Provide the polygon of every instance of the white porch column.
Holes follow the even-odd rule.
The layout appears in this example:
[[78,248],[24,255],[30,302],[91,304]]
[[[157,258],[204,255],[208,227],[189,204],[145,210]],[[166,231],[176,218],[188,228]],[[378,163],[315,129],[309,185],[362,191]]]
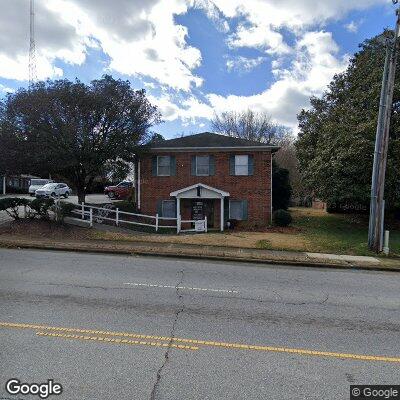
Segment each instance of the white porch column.
[[138,164],[137,181],[138,179],[137,184],[137,206],[140,211],[141,208],[141,178],[140,173],[141,175],[141,169],[140,160],[138,160]]
[[3,179],[3,193],[1,194],[6,194],[6,177],[4,174]]
[[181,229],[181,225],[180,227],[181,222],[180,207],[180,197],[177,196],[176,198],[177,216],[177,233],[179,233]]
[[220,201],[221,202],[220,207],[220,220],[221,226],[220,228],[221,232],[224,231],[224,198],[222,195]]

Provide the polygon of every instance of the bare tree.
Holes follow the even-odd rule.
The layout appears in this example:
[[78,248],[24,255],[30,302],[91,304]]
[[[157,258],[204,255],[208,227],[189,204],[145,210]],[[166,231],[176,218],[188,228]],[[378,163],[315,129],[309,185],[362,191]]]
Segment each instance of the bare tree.
[[286,168],[289,172],[290,182],[293,191],[292,198],[304,198],[308,194],[304,187],[299,169],[299,163],[296,151],[295,143],[297,138],[292,134],[288,134],[282,137],[281,137],[278,143],[280,147],[279,151],[273,156],[275,160],[281,168]]
[[270,144],[278,144],[281,138],[287,135],[289,131],[286,127],[277,124],[272,121],[271,116],[264,112],[255,112],[249,109],[239,112],[233,111],[222,112],[221,114],[215,113],[211,122],[213,131],[223,134],[234,137],[242,138]]

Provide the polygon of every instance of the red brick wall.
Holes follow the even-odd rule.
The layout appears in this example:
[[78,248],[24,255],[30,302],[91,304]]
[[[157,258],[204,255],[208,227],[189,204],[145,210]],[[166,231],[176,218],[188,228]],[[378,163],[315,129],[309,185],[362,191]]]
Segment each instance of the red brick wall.
[[[160,153],[160,155],[174,155],[176,159],[176,176],[164,177],[152,176],[152,156],[157,154],[149,154],[142,157],[141,162],[141,212],[152,214],[157,213],[157,201],[170,199],[170,193],[197,183],[201,183],[230,193],[230,200],[248,200],[248,221],[240,224],[251,226],[264,226],[270,223],[271,197],[270,178],[271,164],[271,155],[270,151],[250,152],[239,151],[232,153],[227,152],[213,153]],[[231,154],[252,154],[254,158],[254,174],[250,176],[230,176],[229,171],[229,160]],[[191,176],[191,156],[211,154],[215,156],[215,176]],[[219,206],[214,213],[219,216]]]

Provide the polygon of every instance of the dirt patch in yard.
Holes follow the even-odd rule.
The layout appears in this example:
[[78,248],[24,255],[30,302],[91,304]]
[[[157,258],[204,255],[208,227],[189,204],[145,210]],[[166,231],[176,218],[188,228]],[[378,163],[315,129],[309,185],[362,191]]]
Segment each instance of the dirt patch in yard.
[[241,232],[215,233],[183,235],[144,235],[126,234],[110,232],[97,232],[94,233],[96,239],[115,240],[127,241],[168,243],[185,244],[208,245],[232,247],[251,248],[304,250],[308,244],[307,240],[300,236],[293,234],[288,237],[288,234],[273,232]]
[[151,234],[121,233],[84,228],[68,225],[59,225],[48,221],[36,220],[21,220],[19,221],[14,221],[7,227],[0,228],[0,235],[29,238],[47,238],[50,240],[81,240],[131,242],[142,242],[165,243],[186,244],[220,246],[239,248],[249,248],[290,250],[304,250],[308,248],[308,241],[302,235],[297,233],[298,230],[290,228],[273,228],[269,229],[264,232],[252,232],[236,231],[223,233],[217,232],[213,233],[201,234],[163,235]]
[[0,228],[0,235],[9,236],[13,236],[29,238],[29,237],[34,238],[63,239],[72,239],[76,240],[83,239],[90,239],[92,236],[92,232],[87,229],[68,225],[60,225],[53,222],[42,220],[21,220],[15,221],[8,225]]

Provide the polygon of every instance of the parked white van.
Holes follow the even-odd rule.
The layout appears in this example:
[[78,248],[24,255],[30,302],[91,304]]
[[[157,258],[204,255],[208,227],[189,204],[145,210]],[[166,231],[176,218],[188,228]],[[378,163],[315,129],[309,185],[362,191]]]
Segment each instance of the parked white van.
[[35,195],[35,191],[41,188],[45,185],[53,182],[53,180],[45,179],[31,179],[29,188],[29,192],[30,196],[34,196]]

